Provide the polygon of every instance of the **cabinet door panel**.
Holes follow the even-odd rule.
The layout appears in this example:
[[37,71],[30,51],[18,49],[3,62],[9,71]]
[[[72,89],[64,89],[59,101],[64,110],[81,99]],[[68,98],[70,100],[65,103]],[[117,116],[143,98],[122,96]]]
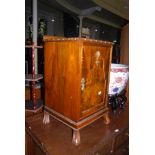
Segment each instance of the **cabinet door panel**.
[[82,63],[82,70],[81,89],[81,107],[80,107],[82,115],[88,113],[95,111],[100,108],[103,107],[104,107],[105,102],[105,98],[107,85],[107,80],[106,75],[108,75],[108,71],[106,68],[109,64],[109,58],[110,54],[109,49],[108,47],[102,47],[94,46],[88,45],[90,46],[84,46],[83,50]]

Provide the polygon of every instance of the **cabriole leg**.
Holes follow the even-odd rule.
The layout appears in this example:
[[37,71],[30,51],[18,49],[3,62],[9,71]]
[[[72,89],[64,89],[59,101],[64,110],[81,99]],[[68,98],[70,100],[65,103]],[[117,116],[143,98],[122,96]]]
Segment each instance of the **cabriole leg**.
[[78,130],[73,130],[73,132],[72,143],[76,146],[80,144],[80,131]]
[[50,118],[49,114],[45,111],[44,112],[43,124],[47,124],[50,123]]
[[103,115],[104,121],[104,122],[106,125],[110,123],[110,121],[109,114],[107,113]]

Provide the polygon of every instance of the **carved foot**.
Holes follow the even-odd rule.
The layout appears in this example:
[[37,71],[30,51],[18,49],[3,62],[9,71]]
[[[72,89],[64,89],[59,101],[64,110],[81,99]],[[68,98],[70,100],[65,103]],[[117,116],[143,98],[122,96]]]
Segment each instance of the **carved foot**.
[[104,114],[103,116],[104,120],[104,122],[106,125],[110,123],[110,119],[108,114]]
[[44,113],[43,124],[46,124],[50,123],[50,117],[48,113],[44,111]]
[[78,130],[73,130],[73,132],[72,143],[76,146],[80,144],[80,131]]

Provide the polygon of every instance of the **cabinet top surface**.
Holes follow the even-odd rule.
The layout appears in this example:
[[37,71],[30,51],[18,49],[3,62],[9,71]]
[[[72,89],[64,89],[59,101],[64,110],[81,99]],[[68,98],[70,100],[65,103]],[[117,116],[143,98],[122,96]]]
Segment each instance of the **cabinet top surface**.
[[75,37],[71,38],[60,37],[46,36],[43,38],[44,42],[49,42],[64,41],[80,41],[84,42],[97,43],[109,45],[113,45],[113,43],[108,41],[98,40],[94,39],[82,38]]

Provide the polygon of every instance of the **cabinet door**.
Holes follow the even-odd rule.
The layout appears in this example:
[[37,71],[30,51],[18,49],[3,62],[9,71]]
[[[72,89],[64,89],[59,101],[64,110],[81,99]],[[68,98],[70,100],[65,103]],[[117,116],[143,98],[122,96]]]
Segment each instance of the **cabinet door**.
[[80,105],[81,116],[89,115],[90,114],[100,109],[103,109],[106,103],[105,104],[106,100],[105,99],[108,92],[107,89],[108,87],[109,65],[110,58],[111,48],[110,48],[106,46],[97,46],[89,44],[87,45],[85,45],[83,49],[82,64],[82,70],[81,89],[81,107]]

